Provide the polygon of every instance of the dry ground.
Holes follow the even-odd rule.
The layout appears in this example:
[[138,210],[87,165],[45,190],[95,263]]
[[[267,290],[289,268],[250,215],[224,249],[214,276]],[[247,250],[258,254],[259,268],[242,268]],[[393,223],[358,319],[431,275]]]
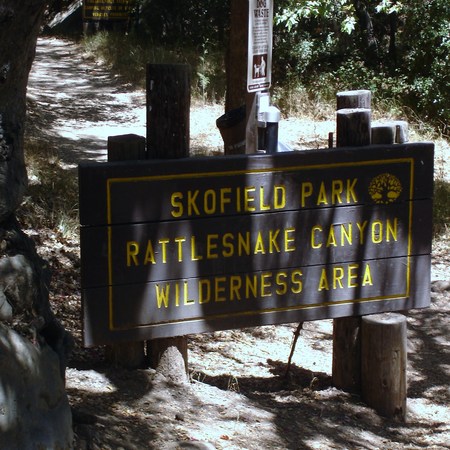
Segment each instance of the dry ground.
[[[75,336],[76,347],[67,372],[67,391],[73,407],[77,449],[165,449],[188,448],[247,449],[389,449],[450,448],[449,378],[450,374],[449,319],[450,282],[448,241],[435,241],[433,251],[431,308],[408,313],[408,418],[405,424],[382,418],[361,402],[360,398],[331,387],[332,322],[327,320],[306,323],[299,339],[289,376],[285,377],[286,365],[296,324],[227,331],[189,337],[189,384],[179,377],[171,378],[147,368],[131,371],[115,368],[104,361],[104,348],[82,349],[81,344],[79,265],[79,243],[76,237],[63,237],[59,230],[26,230],[35,240],[40,252],[51,264],[54,274],[51,295],[52,304],[59,317]],[[83,58],[78,47],[72,43],[53,39],[41,39],[29,89],[31,112],[28,130],[30,136],[44,140],[56,148],[61,169],[70,171],[80,159],[105,159],[106,136],[134,132],[145,135],[145,96],[120,83],[101,65]],[[220,151],[222,141],[213,123],[222,112],[221,105],[194,105],[191,120],[192,147],[195,152]],[[306,119],[292,118],[282,122],[280,134],[283,141],[296,148],[324,146],[328,132],[335,127],[331,121],[319,123]],[[436,170],[448,175],[448,143],[442,140],[436,158]]]

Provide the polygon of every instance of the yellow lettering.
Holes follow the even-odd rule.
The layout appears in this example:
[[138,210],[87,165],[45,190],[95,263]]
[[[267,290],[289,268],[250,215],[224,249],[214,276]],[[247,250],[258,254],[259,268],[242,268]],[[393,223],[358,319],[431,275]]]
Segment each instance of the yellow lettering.
[[276,284],[278,287],[275,292],[279,295],[285,295],[287,292],[287,281],[286,283],[287,274],[284,272],[278,272],[276,275]]
[[303,182],[301,188],[301,206],[304,207],[305,207],[306,202],[306,198],[310,197],[312,194],[313,190],[313,186],[311,182]]
[[[240,256],[245,253],[246,255],[250,255],[250,232],[246,232],[244,237],[243,233],[238,233],[238,255]],[[242,250],[244,250],[244,253],[243,252]]]
[[169,239],[165,238],[157,240],[160,245],[161,243],[161,248],[162,262],[163,264],[167,263],[167,245],[170,241]]
[[373,284],[372,276],[370,266],[368,263],[365,267],[364,276],[363,274],[362,286],[364,286],[368,285],[372,286]]
[[187,280],[186,282],[185,280],[183,284],[184,301],[184,305],[191,305],[195,303],[195,300],[191,299],[189,299],[188,284]]
[[317,201],[317,205],[323,204],[324,205],[328,205],[328,202],[326,190],[324,182],[321,182],[318,196]]
[[327,276],[326,270],[324,267],[321,272],[321,275],[319,283],[318,291],[327,290],[328,292],[329,288],[329,284]]
[[215,302],[222,302],[226,301],[226,297],[223,295],[225,291],[225,287],[222,285],[226,282],[226,277],[215,277]]
[[294,227],[292,227],[284,230],[285,240],[285,246],[284,251],[287,252],[291,252],[296,250],[295,243],[295,236],[289,236],[296,231]]
[[285,186],[281,185],[275,185],[274,188],[274,209],[283,209],[286,205],[286,190]]
[[171,213],[172,216],[178,218],[176,217],[181,217],[183,213],[183,204],[181,201],[183,198],[183,194],[180,192],[176,192],[172,194],[171,199],[171,205],[175,208]]
[[157,306],[160,309],[163,305],[166,309],[168,306],[168,302],[170,290],[170,284],[166,283],[163,288],[158,284],[155,285],[156,292]]
[[257,189],[253,186],[248,186],[244,187],[244,211],[249,212],[251,212],[256,210],[255,206],[252,206],[251,203],[254,203],[255,199],[256,198],[252,195],[255,191]]
[[347,224],[348,229],[346,229],[346,224],[341,224],[341,246],[345,246],[345,239],[349,245],[352,245],[352,232],[353,226],[352,222]]
[[367,220],[362,223],[358,222],[356,224],[359,231],[359,241],[360,245],[363,245],[364,243],[364,231],[368,224],[368,222]]
[[339,284],[339,288],[343,288],[342,280],[344,276],[344,271],[343,267],[334,267],[333,270],[333,289],[337,289]]
[[217,243],[213,242],[214,241],[218,239],[218,234],[208,234],[207,237],[207,259],[216,259],[218,258],[218,254],[214,252],[217,248]]
[[257,238],[254,251],[254,254],[259,254],[257,253],[265,254],[265,249],[263,240],[261,232],[258,232]]
[[245,282],[246,290],[246,294],[245,298],[248,299],[250,298],[250,293],[252,294],[254,298],[257,298],[257,276],[253,274],[253,279],[251,279],[249,275],[246,275],[246,284]]
[[242,281],[241,277],[237,275],[234,275],[230,277],[230,301],[237,300],[241,300],[241,297],[240,290],[242,286]]
[[394,223],[392,224],[390,219],[387,220],[386,241],[390,243],[390,236],[392,236],[392,238],[396,243],[397,241],[398,222],[398,218],[394,218]]
[[344,189],[342,180],[332,180],[332,190],[331,203],[334,204],[341,204],[342,202],[341,194],[342,194]]
[[234,254],[234,245],[232,241],[234,241],[234,235],[231,233],[227,233],[223,236],[222,241],[223,250],[222,253],[223,257],[232,257]]
[[196,253],[196,241],[195,236],[192,236],[191,239],[191,261],[198,261],[203,259],[203,256]]
[[204,210],[206,214],[214,214],[216,211],[216,194],[214,190],[210,189],[209,189],[205,191],[203,201],[204,199]]
[[270,203],[269,205],[265,204],[264,203],[264,186],[260,186],[260,210],[262,211],[266,211],[271,209]]
[[133,241],[129,241],[126,243],[127,251],[127,267],[130,267],[132,262],[135,266],[139,266],[139,264],[137,256],[139,253],[139,245],[137,242]]
[[281,251],[277,241],[278,236],[280,232],[280,230],[278,229],[276,230],[270,230],[269,233],[269,253],[274,253],[274,248],[278,254],[279,253]]
[[359,264],[355,263],[356,264],[350,264],[348,267],[348,287],[350,288],[354,288],[358,287],[358,283],[355,281],[358,277],[358,274]]
[[321,233],[322,233],[323,229],[322,228],[320,225],[317,225],[313,227],[311,231],[311,247],[315,249],[321,248],[323,244],[320,242],[316,242],[315,236],[316,234],[316,232]]
[[230,204],[231,202],[231,200],[228,194],[231,194],[231,188],[221,188],[220,191],[220,212],[223,213],[225,212],[225,204]]
[[151,240],[148,240],[146,252],[144,261],[144,265],[146,265],[150,263],[152,264],[156,264],[155,256],[153,247],[152,242]]
[[186,240],[186,238],[182,237],[178,237],[173,240],[178,244],[178,262],[182,262],[183,260],[183,250],[182,245]]
[[301,293],[303,288],[302,278],[302,274],[303,275],[301,270],[294,270],[291,275],[292,288],[291,289],[292,293],[297,294]]
[[382,242],[383,238],[383,225],[381,221],[374,221],[372,224],[371,228],[372,240],[373,243],[378,244]]
[[261,297],[267,297],[271,296],[271,289],[270,291],[272,273],[263,273],[261,276]]
[[188,193],[187,203],[188,205],[188,215],[192,217],[194,211],[196,215],[200,215],[200,212],[197,206],[196,201],[197,198],[200,190],[196,190],[193,192],[189,190]]
[[211,298],[211,285],[210,280],[206,279],[200,279],[198,284],[199,288],[199,304],[204,304],[209,303],[209,302]]
[[326,246],[327,247],[333,246],[336,247],[337,245],[335,236],[334,227],[332,224],[329,230]]
[[357,196],[355,192],[355,187],[358,180],[357,178],[352,179],[354,180],[347,179],[347,183],[346,196],[347,203],[351,203],[352,199],[354,203],[358,202]]

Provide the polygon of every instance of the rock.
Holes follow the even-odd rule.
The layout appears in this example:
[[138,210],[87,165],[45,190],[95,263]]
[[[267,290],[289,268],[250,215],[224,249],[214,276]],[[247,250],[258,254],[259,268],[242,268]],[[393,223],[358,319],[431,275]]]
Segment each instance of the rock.
[[51,449],[71,449],[73,442],[73,436],[71,412],[60,371],[60,364],[58,356],[48,345],[36,346],[16,332],[0,323],[0,428],[1,432],[0,449],[19,449],[24,450],[40,448]]
[[434,292],[443,292],[447,290],[450,290],[450,281],[438,280],[439,281],[434,281],[431,285],[431,291]]

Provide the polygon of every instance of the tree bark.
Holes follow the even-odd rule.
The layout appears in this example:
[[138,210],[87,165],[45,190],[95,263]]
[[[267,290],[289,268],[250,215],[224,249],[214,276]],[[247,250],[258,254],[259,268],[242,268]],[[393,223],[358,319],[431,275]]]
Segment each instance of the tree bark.
[[15,0],[5,0],[0,5],[0,223],[12,214],[21,202],[26,188],[27,182],[23,148],[24,125],[26,110],[26,89],[29,73],[34,56],[37,37],[46,1],[38,1],[26,0],[19,2]]
[[229,45],[227,52],[226,65],[226,76],[227,80],[225,108],[226,112],[246,104],[247,57],[248,27],[248,11],[249,7],[248,0],[231,0],[231,19]]

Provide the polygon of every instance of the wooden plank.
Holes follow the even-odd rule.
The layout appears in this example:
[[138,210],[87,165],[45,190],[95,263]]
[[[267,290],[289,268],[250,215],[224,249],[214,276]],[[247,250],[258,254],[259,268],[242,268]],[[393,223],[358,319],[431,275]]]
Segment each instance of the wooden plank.
[[207,276],[217,273],[245,273],[250,267],[254,270],[267,270],[320,264],[325,261],[330,263],[359,261],[363,257],[367,259],[373,259],[431,253],[431,241],[423,232],[431,228],[432,200],[421,200],[414,202],[405,202],[398,205],[354,206],[261,214],[235,217],[172,221],[96,227],[82,227],[81,232],[82,284],[84,288],[198,276]]
[[[80,192],[80,221],[82,225],[99,225],[111,223],[124,223],[174,219],[172,213],[171,197],[174,192],[185,192],[203,188],[203,193],[210,188],[231,188],[257,186],[255,197],[261,192],[259,188],[267,183],[271,186],[284,185],[289,192],[285,209],[297,209],[302,186],[308,190],[308,183],[313,183],[317,195],[323,181],[325,190],[331,194],[331,180],[358,180],[358,199],[351,198],[352,204],[366,204],[370,199],[368,188],[373,176],[385,170],[400,178],[403,185],[414,176],[412,191],[410,181],[395,201],[401,201],[433,197],[433,181],[430,175],[433,165],[433,144],[423,143],[386,146],[382,146],[347,149],[329,149],[272,155],[234,156],[223,158],[199,158],[170,161],[143,161],[138,163],[120,162],[104,164],[94,163],[81,164],[79,168]],[[308,197],[304,208],[313,207],[318,195]],[[227,208],[223,215],[236,215],[236,209]],[[108,196],[113,202],[108,212]],[[267,187],[264,192],[267,196],[271,189]],[[153,195],[157,188],[158,196]],[[242,209],[241,213],[249,212]]]
[[[256,277],[257,288],[255,296],[252,288],[242,287],[240,300],[234,294],[234,300],[229,296],[230,276],[225,280],[212,278],[208,279],[214,287],[209,302],[199,303],[200,298],[206,299],[206,281],[202,281],[203,297],[196,295],[195,286],[199,287],[199,279],[182,280],[179,289],[179,303],[177,307],[175,288],[172,292],[171,305],[166,308],[163,300],[158,308],[155,283],[138,286],[121,286],[125,301],[116,303],[110,289],[106,287],[83,290],[84,344],[89,346],[137,339],[141,340],[244,327],[363,315],[386,311],[392,311],[429,306],[430,255],[422,255],[409,258],[410,276],[405,282],[409,287],[409,291],[399,293],[398,278],[407,274],[398,274],[406,264],[405,258],[392,258],[383,269],[382,261],[370,262],[373,285],[348,287],[348,276],[341,289],[339,282],[334,289],[332,278],[336,265],[315,266],[293,269],[286,279],[277,277],[276,272],[270,276],[264,272],[250,274],[251,280]],[[324,269],[330,280],[330,289],[317,290]],[[386,285],[392,296],[379,296]],[[292,291],[299,287],[298,281],[303,281],[302,291],[297,294]],[[295,270],[302,270],[302,276],[294,275],[294,283],[290,277]],[[289,281],[287,293],[283,295],[283,281]],[[186,294],[183,281],[188,283]],[[267,295],[275,292],[274,297]],[[276,294],[277,288],[281,294]]]

